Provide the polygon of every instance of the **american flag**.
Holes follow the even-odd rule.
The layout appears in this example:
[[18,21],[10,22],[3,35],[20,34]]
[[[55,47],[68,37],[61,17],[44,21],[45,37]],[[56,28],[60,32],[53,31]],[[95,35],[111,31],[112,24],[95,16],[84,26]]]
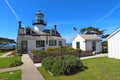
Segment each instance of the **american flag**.
[[77,28],[75,27],[72,28],[74,29],[72,30],[77,31]]

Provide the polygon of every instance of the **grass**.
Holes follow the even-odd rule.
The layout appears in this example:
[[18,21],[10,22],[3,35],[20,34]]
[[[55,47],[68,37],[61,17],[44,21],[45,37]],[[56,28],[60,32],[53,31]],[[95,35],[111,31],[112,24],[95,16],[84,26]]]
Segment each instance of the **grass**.
[[22,80],[21,77],[21,70],[15,70],[17,71],[7,72],[0,73],[0,80]]
[[14,57],[10,57],[0,58],[0,69],[3,68],[11,67],[11,65],[13,62],[14,64],[17,59],[17,61],[21,61],[21,57],[19,56],[12,56]]
[[51,76],[45,71],[43,67],[39,67],[38,69],[45,79],[46,80],[120,80],[120,60],[118,59],[113,59],[105,57],[101,57],[103,58],[97,58],[82,60],[83,64],[89,68],[84,71],[78,73],[74,75],[66,76]]
[[0,51],[0,56],[1,56],[9,51]]

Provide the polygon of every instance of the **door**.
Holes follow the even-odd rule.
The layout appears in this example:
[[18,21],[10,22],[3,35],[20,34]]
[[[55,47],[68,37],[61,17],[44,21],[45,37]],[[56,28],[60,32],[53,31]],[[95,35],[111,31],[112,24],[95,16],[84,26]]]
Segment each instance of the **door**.
[[96,42],[94,40],[92,43],[92,51],[96,51]]
[[80,49],[80,42],[76,42],[76,49]]
[[22,54],[24,54],[28,52],[27,49],[27,41],[21,41],[21,50]]

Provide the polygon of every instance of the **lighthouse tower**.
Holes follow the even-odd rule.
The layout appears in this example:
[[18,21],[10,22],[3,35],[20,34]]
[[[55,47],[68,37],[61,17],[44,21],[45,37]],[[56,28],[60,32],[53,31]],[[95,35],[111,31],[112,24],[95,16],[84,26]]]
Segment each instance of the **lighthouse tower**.
[[37,19],[33,20],[33,22],[34,30],[39,31],[44,31],[45,26],[47,25],[45,21],[44,20],[44,14],[40,11],[39,11],[35,14],[36,18]]

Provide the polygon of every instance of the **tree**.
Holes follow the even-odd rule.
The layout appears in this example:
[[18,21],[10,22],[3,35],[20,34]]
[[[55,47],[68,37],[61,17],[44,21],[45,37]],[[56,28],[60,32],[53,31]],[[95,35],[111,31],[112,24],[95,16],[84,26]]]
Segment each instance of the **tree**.
[[82,34],[91,34],[96,35],[100,37],[102,37],[105,30],[101,30],[98,28],[97,28],[90,26],[91,27],[83,28],[80,30],[81,35]]
[[111,34],[106,34],[102,36],[102,38],[106,38]]
[[107,41],[103,41],[102,44],[102,52],[104,53],[108,53],[108,45]]

